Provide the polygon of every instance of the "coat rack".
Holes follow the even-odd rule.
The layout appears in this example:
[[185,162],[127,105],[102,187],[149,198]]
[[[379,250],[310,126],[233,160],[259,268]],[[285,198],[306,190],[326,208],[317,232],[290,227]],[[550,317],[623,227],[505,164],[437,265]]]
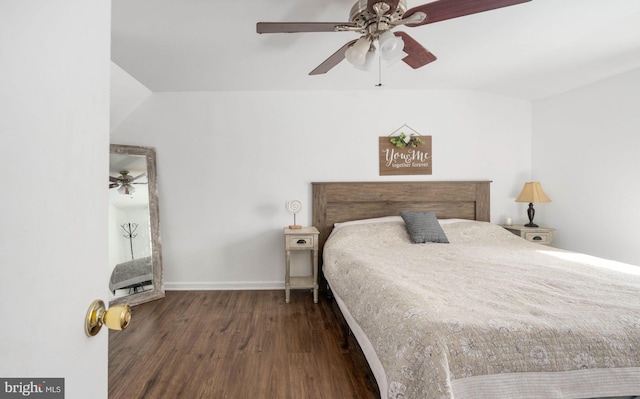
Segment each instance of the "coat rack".
[[138,226],[138,224],[134,223],[125,223],[121,225],[121,228],[126,232],[122,235],[129,240],[132,260],[135,259],[134,256],[133,248],[132,239],[136,237],[135,231],[137,230]]

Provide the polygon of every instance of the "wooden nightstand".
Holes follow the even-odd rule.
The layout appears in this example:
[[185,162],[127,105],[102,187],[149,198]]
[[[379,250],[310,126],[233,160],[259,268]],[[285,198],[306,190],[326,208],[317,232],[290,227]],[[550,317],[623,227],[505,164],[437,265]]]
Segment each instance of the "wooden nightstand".
[[[285,285],[285,299],[288,304],[290,300],[290,289],[313,289],[313,295],[314,303],[318,303],[318,285],[317,281],[318,269],[318,243],[319,231],[314,227],[303,227],[300,229],[293,229],[285,228],[284,231],[286,258]],[[291,261],[290,258],[291,251],[310,251],[312,268],[311,274],[306,276],[297,276],[291,277],[290,272]]]
[[509,226],[503,225],[503,227],[514,234],[523,238],[528,241],[540,244],[547,245],[551,245],[553,238],[553,231],[556,230],[552,228],[538,227],[526,227],[523,225],[513,225]]

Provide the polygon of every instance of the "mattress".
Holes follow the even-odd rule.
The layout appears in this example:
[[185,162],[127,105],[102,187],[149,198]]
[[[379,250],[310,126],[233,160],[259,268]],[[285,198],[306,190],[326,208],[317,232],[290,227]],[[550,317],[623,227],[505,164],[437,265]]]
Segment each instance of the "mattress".
[[119,289],[124,289],[131,288],[142,285],[150,284],[153,279],[152,260],[151,256],[137,259],[118,264],[114,267],[109,282],[109,287],[110,291],[114,292]]
[[530,243],[495,225],[486,222],[458,221],[442,225],[449,244],[411,244],[403,221],[392,220],[381,223],[367,223],[342,226],[331,234],[324,247],[324,274],[374,371],[383,398],[588,398],[606,396],[640,395],[640,268]]

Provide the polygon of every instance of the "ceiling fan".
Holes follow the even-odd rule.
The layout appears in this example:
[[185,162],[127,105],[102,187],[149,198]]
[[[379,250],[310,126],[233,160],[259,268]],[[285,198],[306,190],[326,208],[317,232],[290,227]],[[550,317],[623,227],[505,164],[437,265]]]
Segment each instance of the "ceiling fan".
[[136,182],[134,181],[146,175],[146,171],[136,176],[135,177],[129,174],[129,171],[123,170],[125,171],[119,171],[120,175],[116,177],[109,176],[109,189],[118,188],[118,193],[125,195],[129,195],[135,193],[135,187],[133,187],[133,184],[147,184],[147,182]]
[[257,22],[257,33],[337,32],[348,31],[359,33],[362,37],[348,42],[308,74],[311,75],[324,74],[346,58],[354,66],[366,69],[372,63],[376,50],[373,42],[377,41],[380,57],[392,63],[401,60],[411,67],[416,69],[436,60],[436,57],[405,32],[390,32],[397,26],[414,27],[527,2],[532,0],[439,0],[408,9],[405,0],[358,0],[351,9],[349,22]]

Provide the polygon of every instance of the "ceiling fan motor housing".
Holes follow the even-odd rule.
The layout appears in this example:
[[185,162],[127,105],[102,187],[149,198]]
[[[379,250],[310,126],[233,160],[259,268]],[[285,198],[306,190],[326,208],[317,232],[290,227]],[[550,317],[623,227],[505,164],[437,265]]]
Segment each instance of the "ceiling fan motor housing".
[[402,19],[403,16],[407,9],[406,0],[400,0],[396,9],[388,14],[384,14],[380,16],[380,21],[378,21],[378,15],[374,12],[368,10],[368,0],[358,0],[351,9],[350,16],[350,22],[360,27],[359,33],[368,34],[372,39],[376,39],[381,34],[395,26],[394,22]]

